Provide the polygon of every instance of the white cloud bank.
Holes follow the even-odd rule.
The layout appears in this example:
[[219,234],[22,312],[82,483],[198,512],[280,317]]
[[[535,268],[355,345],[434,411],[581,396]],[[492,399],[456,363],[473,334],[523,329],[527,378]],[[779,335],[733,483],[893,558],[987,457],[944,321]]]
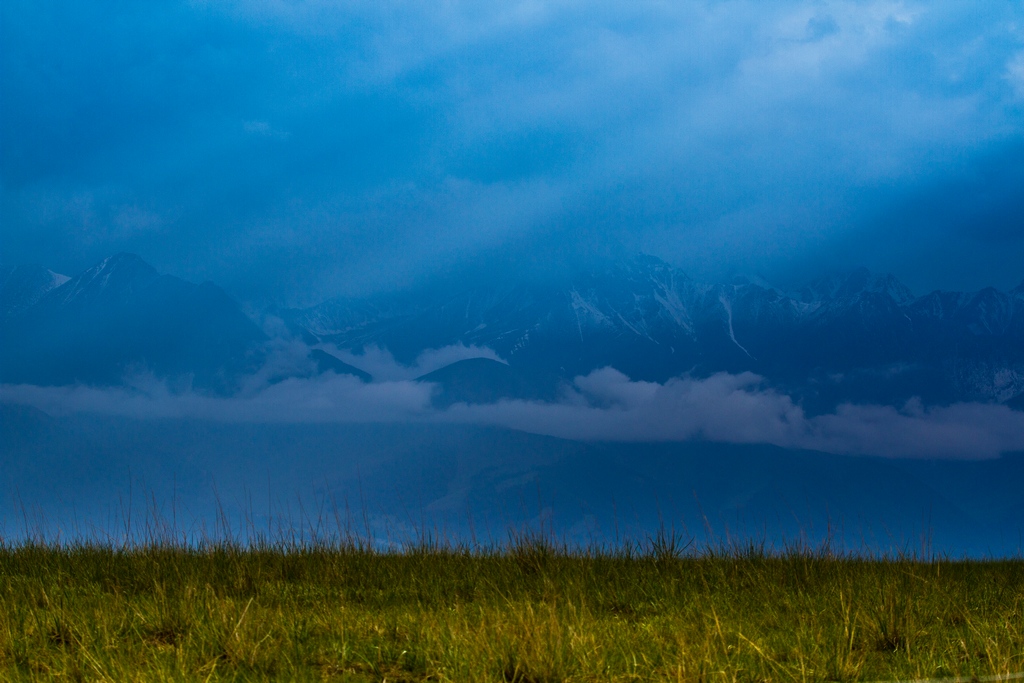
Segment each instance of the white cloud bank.
[[901,408],[875,405],[842,405],[832,414],[810,417],[788,396],[765,387],[761,378],[752,374],[718,374],[705,379],[677,378],[663,384],[633,381],[615,369],[605,368],[577,378],[558,402],[505,401],[484,405],[457,404],[443,411],[430,407],[431,385],[401,379],[365,384],[351,377],[330,374],[308,379],[289,379],[237,397],[222,398],[171,392],[160,382],[143,382],[132,388],[0,386],[0,401],[31,405],[53,415],[87,413],[138,418],[193,418],[237,422],[312,423],[419,422],[498,426],[570,439],[629,441],[683,441],[697,439],[735,443],[763,443],[835,453],[901,457],[981,459],[1024,449],[1024,414],[1000,405],[969,403],[927,408],[914,401]]
[[735,443],[764,443],[836,453],[875,455],[891,457],[992,458],[1009,451],[1024,450],[1024,414],[1001,405],[966,403],[928,409],[913,401],[902,408],[874,405],[841,405],[834,413],[811,418],[788,396],[762,386],[762,378],[749,372],[738,375],[721,373],[705,379],[679,378],[662,384],[632,381],[617,370],[606,368],[576,379],[578,401],[544,404],[516,401],[484,406],[454,405],[446,414],[447,419],[498,425],[572,439],[643,441],[680,441],[696,439]]

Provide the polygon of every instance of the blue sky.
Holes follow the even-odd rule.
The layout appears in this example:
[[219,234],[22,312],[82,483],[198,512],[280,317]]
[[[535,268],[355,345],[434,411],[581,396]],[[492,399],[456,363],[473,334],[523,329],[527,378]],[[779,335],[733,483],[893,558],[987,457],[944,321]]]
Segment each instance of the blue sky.
[[0,212],[4,263],[37,262],[71,273],[119,250],[138,253],[162,270],[195,280],[214,279],[245,300],[305,303],[333,294],[382,290],[508,251],[585,257],[623,250],[652,252],[704,279],[751,271],[782,282],[858,265],[895,272],[915,289],[1012,287],[1024,278],[1024,10],[1019,2],[428,2],[62,3],[9,0],[0,6]]

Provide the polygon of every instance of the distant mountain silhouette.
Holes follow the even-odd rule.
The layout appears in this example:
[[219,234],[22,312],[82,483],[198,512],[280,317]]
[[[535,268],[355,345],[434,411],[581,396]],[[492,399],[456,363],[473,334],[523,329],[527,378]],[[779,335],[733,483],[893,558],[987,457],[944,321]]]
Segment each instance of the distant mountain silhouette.
[[197,285],[160,273],[132,254],[118,254],[53,288],[4,321],[6,332],[0,344],[0,378],[7,383],[59,384],[84,383],[104,385],[120,383],[128,371],[141,370],[190,382],[197,386],[222,391],[230,391],[238,374],[251,371],[260,360],[252,354],[255,345],[266,339],[264,334],[221,289],[209,282]]
[[370,382],[372,379],[371,375],[353,366],[342,361],[335,356],[320,349],[314,349],[310,351],[309,357],[315,364],[316,369],[318,373],[333,372],[340,375],[352,375],[364,382]]

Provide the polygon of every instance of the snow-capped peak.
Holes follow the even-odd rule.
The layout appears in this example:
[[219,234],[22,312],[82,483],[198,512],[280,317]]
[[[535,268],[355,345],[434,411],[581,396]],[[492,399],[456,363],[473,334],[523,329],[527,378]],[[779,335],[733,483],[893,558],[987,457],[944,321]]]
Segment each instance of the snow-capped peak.
[[59,292],[61,305],[65,305],[78,300],[102,297],[112,297],[122,299],[130,295],[140,287],[157,277],[159,273],[137,255],[126,253],[120,253],[105,259],[76,277],[65,282]]

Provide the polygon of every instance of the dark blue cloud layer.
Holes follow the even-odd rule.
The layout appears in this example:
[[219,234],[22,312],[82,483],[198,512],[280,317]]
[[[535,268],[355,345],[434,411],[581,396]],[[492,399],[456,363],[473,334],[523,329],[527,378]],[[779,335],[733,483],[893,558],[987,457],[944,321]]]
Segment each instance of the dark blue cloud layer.
[[1020,202],[1024,146],[1024,13],[1013,3],[805,2],[771,3],[576,3],[562,2],[407,4],[299,2],[50,5],[13,0],[0,7],[0,172],[4,262],[39,261],[70,273],[118,250],[136,251],[163,269],[196,280],[215,278],[241,297],[306,299],[392,286],[509,247],[576,253],[619,247],[652,251],[703,277],[754,269],[778,280],[855,263],[894,270],[917,287],[1014,286],[1024,274],[1024,227]]

